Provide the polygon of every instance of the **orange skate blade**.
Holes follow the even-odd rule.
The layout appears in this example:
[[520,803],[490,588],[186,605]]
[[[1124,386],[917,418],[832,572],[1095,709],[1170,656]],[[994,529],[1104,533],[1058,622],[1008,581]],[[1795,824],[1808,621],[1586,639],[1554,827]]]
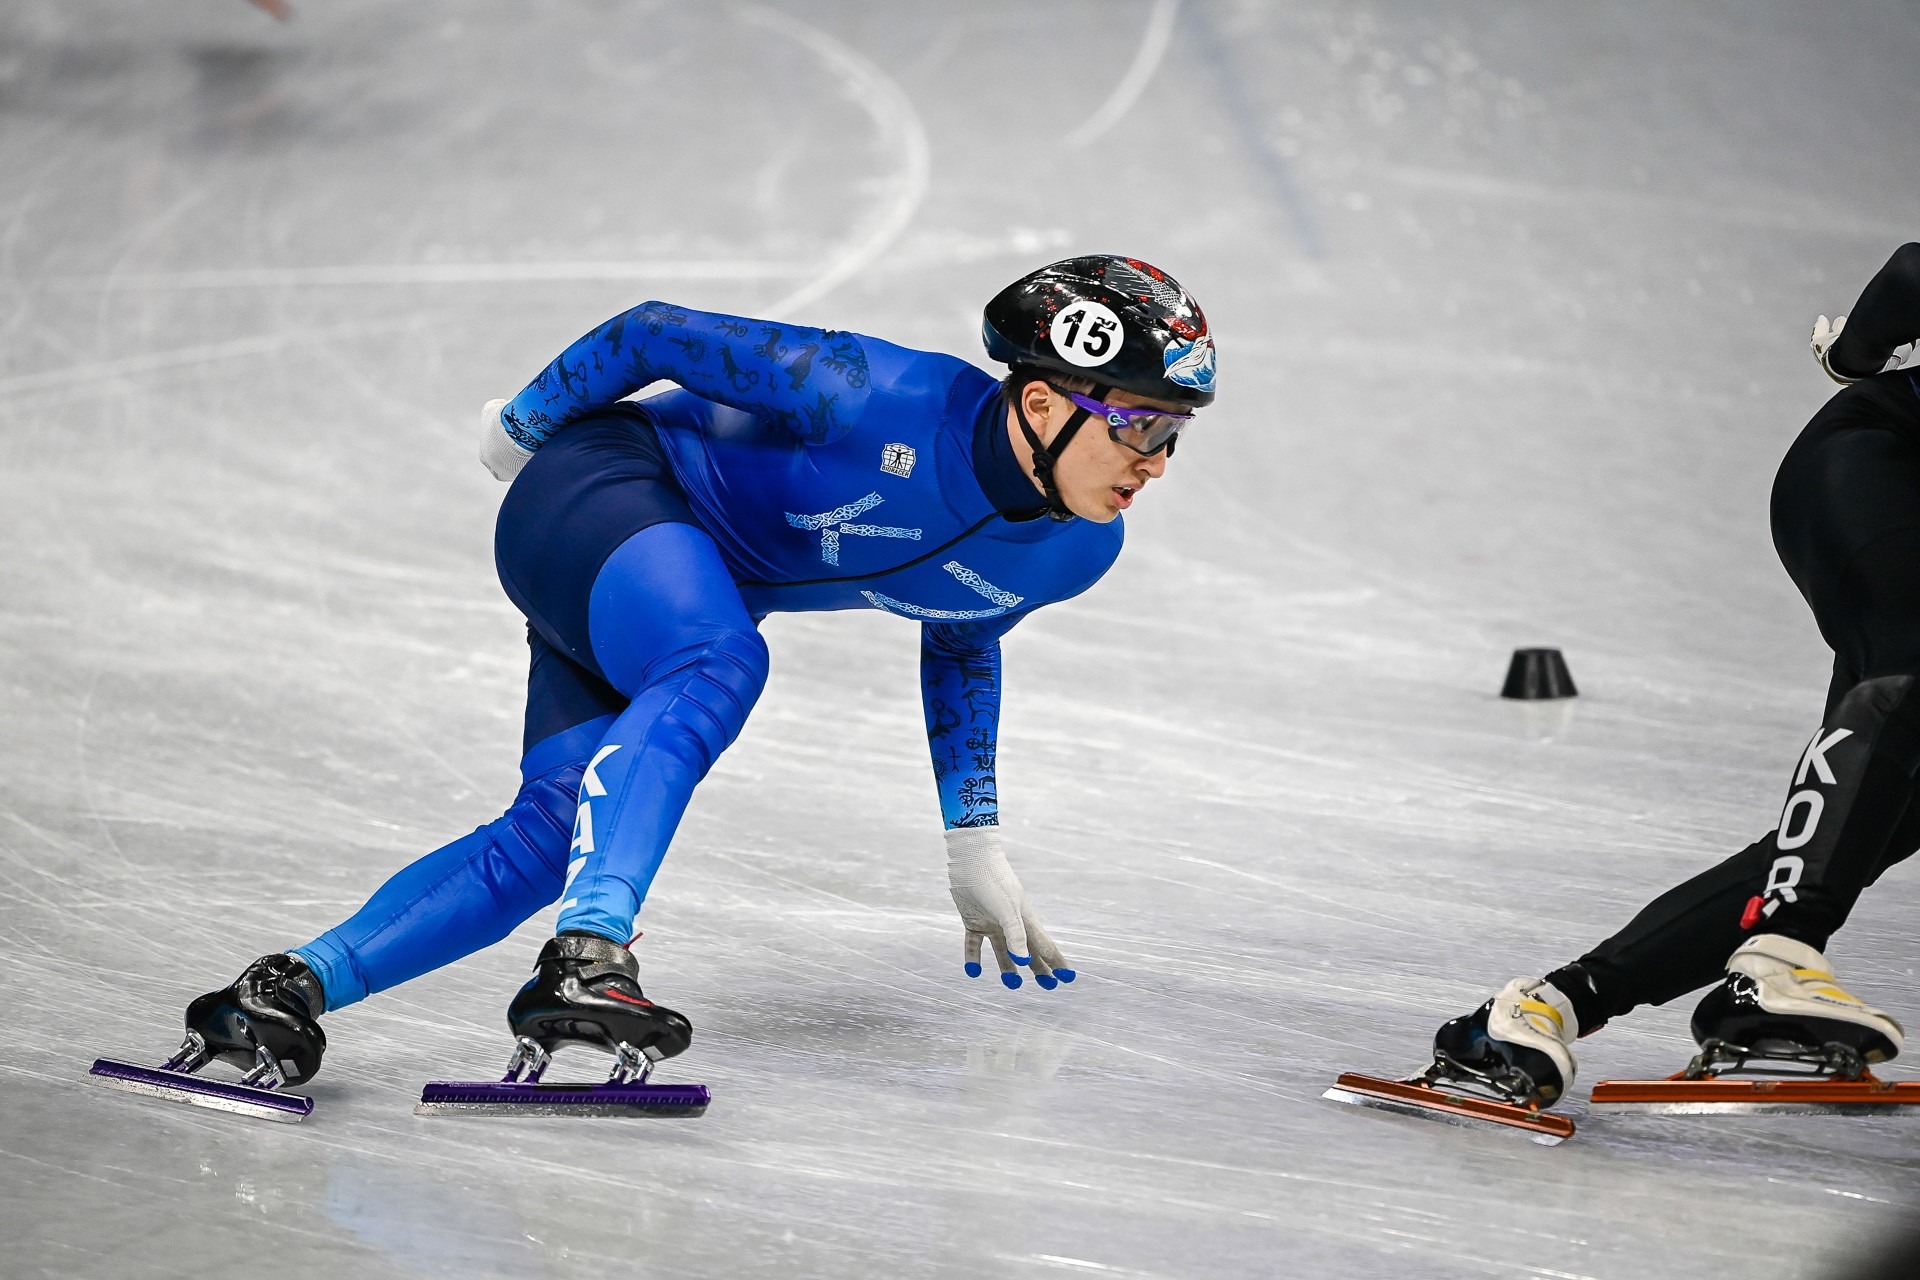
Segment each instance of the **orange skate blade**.
[[1326,1099],[1465,1126],[1489,1124],[1526,1133],[1530,1140],[1541,1145],[1557,1145],[1573,1135],[1575,1127],[1571,1119],[1532,1108],[1450,1093],[1423,1083],[1382,1079],[1354,1073],[1343,1073],[1322,1096]]
[[1592,1087],[1591,1102],[1593,1109],[1650,1114],[1914,1114],[1906,1108],[1920,1108],[1920,1081],[1883,1082],[1869,1074],[1859,1080],[1709,1077],[1690,1081],[1678,1075],[1658,1081],[1603,1081]]

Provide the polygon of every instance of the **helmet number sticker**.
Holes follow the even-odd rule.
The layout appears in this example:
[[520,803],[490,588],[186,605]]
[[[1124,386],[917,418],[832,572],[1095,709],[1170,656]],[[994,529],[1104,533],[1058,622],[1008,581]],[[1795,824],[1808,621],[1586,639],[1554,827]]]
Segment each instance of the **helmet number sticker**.
[[1051,322],[1050,337],[1055,350],[1060,357],[1074,366],[1089,368],[1106,364],[1120,352],[1124,337],[1121,321],[1109,308],[1096,301],[1075,301],[1061,310]]

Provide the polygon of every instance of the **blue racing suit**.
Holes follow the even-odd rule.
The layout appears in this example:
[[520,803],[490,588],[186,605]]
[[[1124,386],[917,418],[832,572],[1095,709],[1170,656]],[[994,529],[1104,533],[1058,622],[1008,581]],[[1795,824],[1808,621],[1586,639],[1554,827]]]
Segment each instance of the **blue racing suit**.
[[[1000,383],[966,362],[850,333],[730,317],[648,301],[576,340],[504,408],[505,430],[534,455],[506,495],[496,530],[496,557],[504,589],[527,618],[531,656],[521,792],[504,816],[400,871],[351,919],[300,949],[336,1009],[498,940],[544,905],[562,897],[558,927],[625,941],[694,787],[740,731],[766,680],[768,656],[756,626],[770,612],[874,608],[921,623],[923,706],[945,825],[994,825],[1001,637],[1035,608],[1082,593],[1110,567],[1122,546],[1122,522],[1055,521],[1011,450]],[[634,403],[625,398],[661,380],[676,387]]]

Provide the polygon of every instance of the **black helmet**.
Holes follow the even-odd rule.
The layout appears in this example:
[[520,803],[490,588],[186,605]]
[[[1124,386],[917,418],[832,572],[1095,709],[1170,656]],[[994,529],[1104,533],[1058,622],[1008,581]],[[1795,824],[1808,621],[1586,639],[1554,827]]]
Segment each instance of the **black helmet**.
[[1081,378],[1148,398],[1199,408],[1214,400],[1215,351],[1206,320],[1196,301],[1169,275],[1138,259],[1107,255],[1090,255],[1061,261],[1034,271],[1001,291],[984,309],[983,338],[990,358],[1017,368],[1028,367]]

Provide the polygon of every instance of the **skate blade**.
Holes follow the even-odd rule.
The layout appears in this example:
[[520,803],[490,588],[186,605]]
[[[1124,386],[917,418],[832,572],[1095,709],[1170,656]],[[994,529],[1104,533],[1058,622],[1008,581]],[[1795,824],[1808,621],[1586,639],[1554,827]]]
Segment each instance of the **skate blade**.
[[1920,1108],[1920,1081],[1885,1082],[1869,1075],[1859,1080],[1766,1078],[1750,1079],[1705,1078],[1689,1080],[1679,1077],[1650,1081],[1602,1081],[1593,1087],[1590,1103],[1593,1110],[1627,1113],[1688,1115],[1796,1114],[1863,1115],[1915,1114],[1908,1108]]
[[311,1113],[314,1104],[310,1097],[290,1093],[102,1058],[94,1061],[89,1074],[106,1086],[149,1097],[283,1123],[299,1123]]
[[503,1082],[435,1082],[427,1083],[414,1110],[415,1115],[577,1116],[698,1117],[704,1114],[711,1097],[705,1085],[509,1083]]
[[1512,1104],[1454,1094],[1421,1083],[1376,1078],[1354,1073],[1344,1073],[1321,1096],[1326,1099],[1469,1127],[1487,1125],[1524,1132],[1533,1143],[1555,1146],[1572,1136],[1576,1128],[1570,1118]]

